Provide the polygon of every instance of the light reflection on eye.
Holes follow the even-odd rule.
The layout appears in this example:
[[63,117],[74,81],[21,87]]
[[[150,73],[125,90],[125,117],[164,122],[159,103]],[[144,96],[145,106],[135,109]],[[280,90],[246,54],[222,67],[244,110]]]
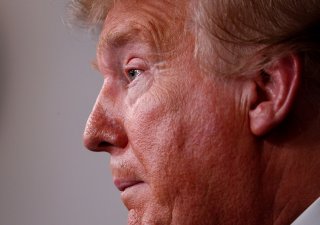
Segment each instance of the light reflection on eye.
[[129,71],[128,69],[127,75],[129,80],[132,81],[138,77],[138,76],[142,74],[143,71],[139,69],[130,69]]

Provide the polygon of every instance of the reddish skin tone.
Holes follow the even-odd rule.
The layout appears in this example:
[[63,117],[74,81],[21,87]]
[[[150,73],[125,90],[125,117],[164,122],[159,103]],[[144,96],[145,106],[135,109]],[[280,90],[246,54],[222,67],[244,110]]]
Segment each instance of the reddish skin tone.
[[[109,13],[102,33],[97,55],[98,67],[104,77],[104,83],[86,127],[84,138],[85,146],[94,151],[104,151],[110,153],[112,174],[115,183],[121,191],[122,200],[129,211],[128,225],[184,225],[287,224],[300,214],[305,207],[313,201],[318,193],[309,190],[309,196],[300,199],[304,192],[293,196],[289,195],[292,186],[299,188],[302,181],[290,178],[297,176],[300,167],[296,164],[290,165],[296,159],[287,151],[269,151],[277,148],[257,137],[268,132],[285,118],[295,98],[299,79],[284,79],[272,85],[262,83],[257,79],[219,79],[213,74],[203,74],[193,56],[194,40],[191,33],[183,34],[184,8],[183,2],[179,2],[180,16],[172,3],[156,3],[152,1],[138,2],[131,6],[126,0],[118,3]],[[298,77],[299,67],[298,59],[290,56],[287,62],[269,70],[271,76],[282,71],[289,71]],[[261,88],[270,101],[261,102],[257,88]],[[290,91],[284,93],[278,90],[284,85],[288,85]],[[297,201],[293,208],[286,208],[288,201]],[[115,38],[125,31],[129,34],[124,38]],[[175,14],[181,23],[171,23]],[[275,98],[280,95],[284,97],[284,101]],[[283,166],[283,156],[288,164]]]

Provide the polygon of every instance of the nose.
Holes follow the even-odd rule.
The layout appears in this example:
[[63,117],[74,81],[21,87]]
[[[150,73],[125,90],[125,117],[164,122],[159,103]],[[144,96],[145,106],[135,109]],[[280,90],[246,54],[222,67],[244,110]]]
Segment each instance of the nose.
[[108,104],[109,100],[100,93],[97,100],[95,105],[88,119],[84,133],[83,138],[84,143],[85,147],[90,150],[99,152],[102,151],[112,153],[113,150],[118,149],[122,149],[126,147],[128,143],[128,139],[123,123],[123,119],[121,115],[121,110],[116,108],[117,104],[113,103]]

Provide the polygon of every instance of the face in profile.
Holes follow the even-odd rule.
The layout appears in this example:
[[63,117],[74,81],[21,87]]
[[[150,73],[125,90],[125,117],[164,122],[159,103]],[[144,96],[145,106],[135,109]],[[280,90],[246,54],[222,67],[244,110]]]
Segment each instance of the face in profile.
[[245,117],[237,101],[241,96],[241,81],[221,79],[212,74],[203,73],[194,57],[194,38],[192,33],[186,29],[186,5],[181,2],[161,2],[151,1],[119,1],[107,16],[100,40],[97,53],[97,63],[104,80],[103,85],[87,124],[84,136],[85,144],[90,150],[107,152],[111,154],[110,163],[114,182],[121,193],[121,199],[129,211],[128,224],[133,225],[173,224],[177,225],[198,224],[236,224],[235,219],[248,213],[247,205],[252,205],[256,184],[253,180],[257,166],[254,159],[259,157],[245,147],[250,144],[251,138],[245,138],[248,132]]

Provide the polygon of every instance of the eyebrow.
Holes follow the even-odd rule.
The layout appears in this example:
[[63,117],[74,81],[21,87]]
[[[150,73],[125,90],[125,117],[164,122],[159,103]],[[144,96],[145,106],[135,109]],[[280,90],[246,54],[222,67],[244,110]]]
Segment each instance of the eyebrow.
[[[122,29],[112,29],[116,31],[108,31],[108,33],[102,33],[102,34],[98,42],[97,50],[97,54],[98,56],[103,54],[107,47],[113,49],[118,49],[130,43],[140,42],[141,43],[145,43],[149,45],[152,45],[153,41],[151,36],[148,36],[148,35],[144,29],[144,27],[138,27],[133,24],[133,25],[128,28]],[[97,58],[96,58],[92,60],[91,65],[94,70],[100,71],[98,60]]]
[[112,31],[107,34],[102,36],[99,41],[98,46],[98,51],[100,52],[104,50],[106,46],[116,49],[126,45],[131,42],[150,42],[150,39],[148,40],[145,35],[143,35],[142,29],[129,27],[131,28],[127,29],[119,30],[118,31],[112,32]]

